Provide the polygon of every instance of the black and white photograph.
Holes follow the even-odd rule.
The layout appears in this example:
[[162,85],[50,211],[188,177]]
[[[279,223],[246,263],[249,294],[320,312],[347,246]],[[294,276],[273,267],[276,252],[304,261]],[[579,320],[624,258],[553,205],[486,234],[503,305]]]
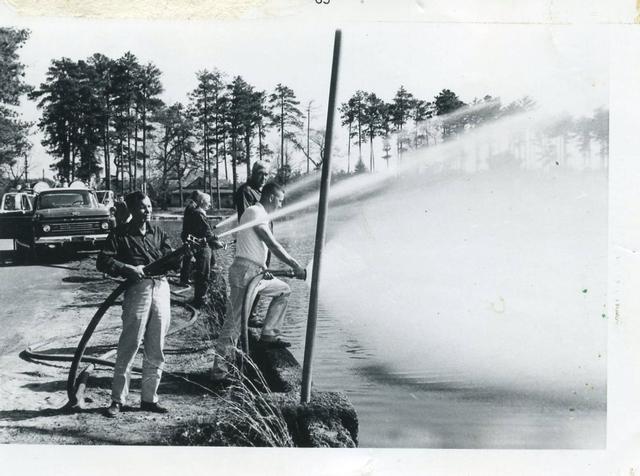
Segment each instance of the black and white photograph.
[[[427,459],[436,450],[465,450],[492,455],[505,474],[526,474],[501,462],[495,450],[518,450],[534,460],[578,450],[585,454],[606,455],[607,470],[628,470],[609,461],[611,444],[621,441],[611,420],[626,412],[616,404],[628,362],[619,361],[625,305],[625,260],[634,259],[636,218],[624,226],[621,197],[638,179],[623,170],[632,143],[611,146],[616,113],[625,132],[624,89],[630,83],[614,26],[602,22],[362,20],[303,22],[291,17],[208,19],[72,16],[62,10],[39,16],[24,5],[0,7],[0,417],[2,453],[101,446],[113,451],[162,451],[188,458],[198,446],[203,462],[237,446],[251,459],[255,448],[289,448],[280,456],[323,463],[315,448],[352,449],[343,456],[364,457],[360,450],[421,450],[413,456]],[[353,474],[391,474],[367,463]],[[351,474],[331,465],[307,474]],[[334,5],[308,2],[326,13]],[[263,474],[279,472],[271,461]],[[586,461],[580,472],[597,470]],[[444,461],[432,473],[447,472]]]

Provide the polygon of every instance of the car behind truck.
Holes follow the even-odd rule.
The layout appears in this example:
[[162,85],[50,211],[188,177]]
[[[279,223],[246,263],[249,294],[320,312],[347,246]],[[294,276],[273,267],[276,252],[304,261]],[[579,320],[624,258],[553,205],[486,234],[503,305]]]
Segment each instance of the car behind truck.
[[40,252],[46,249],[97,250],[105,240],[112,226],[111,214],[107,208],[99,204],[93,191],[85,189],[58,188],[44,190],[36,195],[32,208],[4,212],[0,214],[0,238],[13,239],[15,249],[21,259],[30,256],[35,257]]

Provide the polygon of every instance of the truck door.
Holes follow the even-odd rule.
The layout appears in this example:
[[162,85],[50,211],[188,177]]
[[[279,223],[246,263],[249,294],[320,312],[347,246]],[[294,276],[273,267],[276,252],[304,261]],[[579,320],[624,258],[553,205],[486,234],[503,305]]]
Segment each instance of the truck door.
[[3,196],[3,201],[1,205],[2,213],[0,213],[0,239],[16,239],[27,243],[31,233],[31,228],[33,213],[33,209],[30,200],[26,194],[12,194],[8,193]]

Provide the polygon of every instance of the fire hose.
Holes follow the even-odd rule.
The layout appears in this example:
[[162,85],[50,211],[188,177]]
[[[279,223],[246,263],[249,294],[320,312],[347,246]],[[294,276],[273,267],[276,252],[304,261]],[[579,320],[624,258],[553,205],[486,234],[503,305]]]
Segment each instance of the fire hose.
[[[116,301],[129,285],[130,281],[124,281],[118,285],[101,304],[87,326],[73,356],[65,354],[47,354],[35,350],[39,345],[31,346],[23,351],[23,356],[31,359],[49,361],[72,361],[66,385],[68,401],[64,408],[71,410],[84,407],[84,393],[88,379],[96,364],[114,368],[115,362],[108,359],[114,355],[117,350],[113,349],[98,357],[84,357],[88,343],[106,312]],[[241,344],[243,352],[249,355],[248,322],[253,303],[259,293],[258,287],[266,272],[275,277],[286,277],[306,280],[306,270],[303,276],[297,276],[293,270],[266,270],[253,277],[246,289],[243,302],[241,328]],[[144,268],[145,276],[159,276],[182,258],[192,245],[188,243],[171,253],[148,265]],[[182,325],[168,331],[167,336],[174,334],[192,325],[197,321],[199,314],[197,310],[191,306],[185,304],[192,312],[192,318]],[[90,364],[81,371],[77,372],[81,362]],[[143,370],[135,365],[131,370],[138,373]]]
[[306,269],[303,276],[297,276],[293,270],[275,270],[267,269],[253,277],[249,283],[246,289],[243,301],[241,327],[241,350],[248,356],[249,352],[248,323],[253,305],[256,298],[259,293],[258,287],[261,281],[265,278],[264,274],[269,274],[275,277],[285,277],[306,280]]

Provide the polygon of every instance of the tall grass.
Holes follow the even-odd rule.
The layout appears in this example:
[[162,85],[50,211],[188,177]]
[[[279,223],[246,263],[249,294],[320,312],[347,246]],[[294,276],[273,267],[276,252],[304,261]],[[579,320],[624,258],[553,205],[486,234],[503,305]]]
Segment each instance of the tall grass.
[[[230,363],[229,385],[220,397],[219,406],[210,417],[200,418],[178,429],[172,443],[182,445],[240,446],[259,447],[293,447],[294,445],[285,420],[279,408],[274,404],[266,381],[255,363],[245,354],[238,350],[244,371],[237,366]],[[246,377],[249,372],[253,378]]]

